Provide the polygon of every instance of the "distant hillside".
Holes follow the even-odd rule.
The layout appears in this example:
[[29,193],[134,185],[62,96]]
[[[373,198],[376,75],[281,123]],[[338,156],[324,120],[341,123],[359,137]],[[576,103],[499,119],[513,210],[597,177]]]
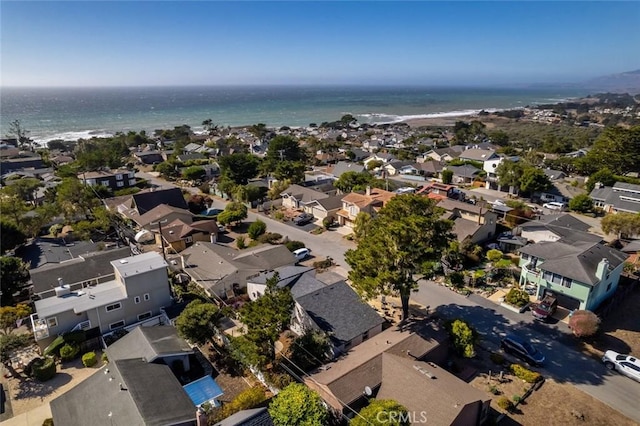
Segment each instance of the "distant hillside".
[[638,70],[609,75],[595,78],[584,83],[583,84],[584,87],[590,90],[623,93],[629,93],[636,94],[640,93],[640,69]]

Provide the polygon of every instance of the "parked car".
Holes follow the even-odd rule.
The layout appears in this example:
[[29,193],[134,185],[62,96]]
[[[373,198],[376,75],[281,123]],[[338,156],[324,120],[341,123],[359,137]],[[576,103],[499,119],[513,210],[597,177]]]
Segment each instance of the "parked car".
[[565,203],[557,202],[551,202],[543,204],[543,207],[550,210],[560,211],[564,211],[566,209],[566,205]]
[[314,216],[308,213],[301,213],[301,214],[297,216],[293,219],[293,223],[299,226],[301,226],[311,222],[314,220]]
[[637,358],[627,355],[621,354],[611,350],[605,352],[602,360],[608,369],[614,371],[619,371],[620,373],[640,382],[640,362]]
[[292,252],[295,257],[297,261],[301,261],[305,259],[310,256],[311,252],[312,251],[308,248],[301,248]]
[[554,314],[557,309],[558,303],[556,298],[551,295],[545,295],[541,302],[537,304],[537,305],[532,311],[533,316],[537,319],[542,320],[546,320]]
[[516,335],[509,335],[502,339],[501,344],[502,349],[507,353],[515,356],[534,366],[540,366],[544,363],[545,359],[544,355],[541,353],[525,339]]

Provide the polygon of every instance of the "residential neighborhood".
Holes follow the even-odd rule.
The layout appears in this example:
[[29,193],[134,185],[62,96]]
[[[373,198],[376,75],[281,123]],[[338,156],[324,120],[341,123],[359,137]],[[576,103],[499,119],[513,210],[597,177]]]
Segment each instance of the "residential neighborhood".
[[[553,412],[554,424],[637,424],[640,386],[638,311],[640,300],[640,183],[637,162],[614,170],[598,152],[611,152],[606,138],[594,139],[582,157],[536,150],[519,139],[509,142],[479,120],[498,124],[505,117],[481,115],[449,126],[413,127],[404,123],[369,126],[348,115],[320,126],[270,128],[263,124],[236,128],[208,125],[208,132],[194,133],[187,125],[150,134],[86,140],[92,151],[60,143],[29,153],[7,138],[2,142],[15,148],[2,157],[2,385],[0,421],[9,425],[224,425],[285,424],[273,408],[300,398],[304,407],[320,407],[325,424],[347,424],[374,418],[379,405],[391,404],[407,416],[402,424],[467,425],[538,424],[544,412]],[[526,121],[542,126],[562,126],[563,118],[525,108]],[[605,358],[610,350],[629,359],[617,367]],[[119,166],[101,161],[116,156]]]

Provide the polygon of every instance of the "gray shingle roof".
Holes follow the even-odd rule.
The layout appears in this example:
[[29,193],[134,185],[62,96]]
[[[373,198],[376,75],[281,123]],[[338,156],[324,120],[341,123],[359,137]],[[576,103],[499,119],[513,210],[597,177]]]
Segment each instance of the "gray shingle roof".
[[274,426],[273,422],[268,412],[267,408],[253,408],[255,409],[243,410],[227,418],[220,422],[215,424],[215,426]]
[[483,149],[475,148],[464,150],[459,156],[460,159],[466,159],[474,161],[479,161],[483,162],[488,160],[496,156],[495,151]]
[[462,166],[448,166],[447,169],[452,171],[455,174],[453,175],[468,178],[472,178],[479,173],[481,173],[479,169],[469,164],[466,164]]
[[347,172],[357,172],[359,173],[364,171],[365,167],[361,164],[339,161],[333,168],[332,175],[338,178],[343,174]]
[[109,360],[113,361],[125,359],[141,358],[148,362],[152,362],[159,358],[171,355],[194,353],[186,341],[178,336],[176,329],[170,326],[156,326],[154,327],[137,327],[108,347],[107,351]]
[[169,189],[164,189],[141,193],[133,194],[133,200],[137,208],[139,214],[142,215],[163,203],[177,208],[188,209],[188,206],[182,193],[180,188],[171,188]]
[[373,308],[363,302],[353,289],[351,289],[344,281],[325,287],[296,299],[297,303],[304,308],[313,320],[321,329],[329,334],[332,340],[341,344],[348,342],[378,325],[382,324],[383,320]]

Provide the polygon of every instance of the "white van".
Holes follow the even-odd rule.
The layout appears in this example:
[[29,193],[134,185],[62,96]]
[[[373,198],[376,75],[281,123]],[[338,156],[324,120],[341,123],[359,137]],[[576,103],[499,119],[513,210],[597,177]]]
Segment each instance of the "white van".
[[301,248],[294,251],[293,250],[293,255],[294,255],[297,261],[301,261],[305,259],[310,256],[311,252],[311,250],[307,248]]
[[550,210],[563,211],[567,208],[565,203],[557,202],[550,202],[548,203],[543,204],[543,207],[548,209]]

